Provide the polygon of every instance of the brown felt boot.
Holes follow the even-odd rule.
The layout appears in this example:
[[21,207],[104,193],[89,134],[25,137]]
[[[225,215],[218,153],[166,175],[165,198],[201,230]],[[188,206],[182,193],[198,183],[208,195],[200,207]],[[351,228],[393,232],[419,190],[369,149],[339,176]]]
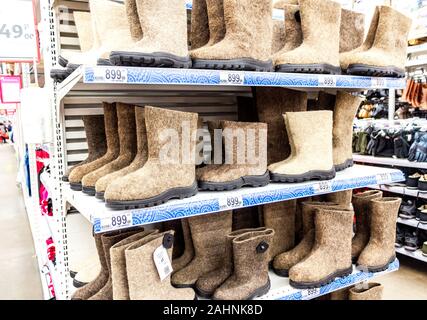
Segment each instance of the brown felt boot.
[[149,235],[135,242],[125,250],[127,274],[129,287],[129,294],[130,300],[194,300],[196,296],[194,290],[190,289],[179,289],[172,287],[170,280],[170,275],[161,280],[154,261],[154,254],[156,249],[163,247],[167,252],[170,261],[172,258],[173,237],[174,231],[169,231],[161,233]]
[[137,10],[143,35],[142,39],[131,46],[125,47],[111,52],[110,61],[115,65],[121,65],[143,67],[164,67],[187,68],[191,67],[191,60],[188,54],[187,31],[187,15],[186,11],[185,0],[136,0]]
[[353,11],[352,10],[342,9],[341,12],[340,42],[340,46],[339,53],[346,52],[356,49],[361,46],[363,42],[364,38],[364,30],[365,18],[364,14]]
[[[321,181],[335,178],[335,170],[333,164],[332,137],[332,112],[328,111],[312,111],[310,112],[286,112],[284,115],[285,125],[288,135],[291,148],[291,154],[287,159],[277,163],[271,164],[268,168],[270,172],[271,180],[275,182],[299,182],[316,179]],[[322,126],[317,125],[322,122]]]
[[126,104],[116,103],[118,123],[118,130],[117,132],[119,140],[119,156],[111,162],[96,170],[84,176],[82,180],[83,192],[89,195],[94,196],[98,191],[98,198],[103,199],[103,193],[107,185],[112,181],[109,177],[105,177],[109,174],[120,170],[130,165],[136,154],[136,134],[135,111],[135,107]]
[[389,264],[396,259],[395,249],[396,227],[396,223],[399,209],[402,199],[398,198],[384,197],[385,198],[374,199],[369,202],[370,216],[370,238],[368,243],[361,253],[357,261],[358,267],[363,270],[367,270],[370,272],[378,272],[386,270]]
[[148,159],[143,167],[109,184],[104,195],[107,207],[114,209],[121,209],[138,208],[157,205],[168,201],[174,198],[186,198],[197,194],[197,184],[195,180],[195,157],[197,122],[198,114],[145,106],[145,120],[147,133],[148,153]]
[[208,47],[213,45],[219,42],[224,39],[226,31],[224,12],[224,0],[206,0],[207,6],[208,17],[209,25],[209,40],[206,46]]
[[247,229],[242,229],[234,231],[227,235],[226,244],[226,248],[224,256],[224,263],[218,268],[200,277],[197,281],[195,287],[196,293],[202,297],[211,298],[217,288],[221,285],[230,277],[233,272],[233,240],[243,234],[248,232],[265,231],[267,228],[261,228],[253,229],[249,228]]
[[286,5],[298,5],[298,0],[277,0],[275,1],[274,2],[274,7],[276,8],[280,8],[285,6]]
[[348,208],[350,209],[354,208],[352,206],[352,201],[353,191],[351,190],[345,190],[347,191],[333,192],[335,193],[326,194],[325,197],[325,201],[335,203]]
[[[401,77],[405,77],[405,66],[407,55],[408,36],[412,23],[411,19],[393,8],[386,6],[381,6],[379,10],[379,18],[375,38],[372,47],[365,51],[347,55],[345,60],[341,56],[341,64],[348,66],[347,73],[354,75],[378,76]],[[397,24],[399,28],[394,28]]]
[[198,216],[188,218],[194,249],[194,259],[186,266],[172,275],[172,284],[176,287],[193,287],[197,280],[203,275],[220,267],[224,264],[226,244],[226,235],[231,232],[232,224],[232,215],[231,211],[221,212],[221,213]]
[[[196,169],[196,177],[198,181],[204,174],[204,173],[209,171],[216,167],[218,167],[224,163],[222,148],[223,148],[222,143],[222,136],[215,137],[219,132],[222,135],[222,121],[218,120],[211,120],[207,121],[207,125],[210,137],[210,144],[211,148],[210,159],[210,163],[203,167]],[[218,147],[221,152],[218,154],[214,153],[219,149],[214,149]]]
[[223,0],[226,35],[223,40],[212,46],[200,48],[192,51],[191,56],[193,60],[193,67],[200,69],[230,69],[260,71],[272,71],[272,64],[270,59],[272,35],[272,0],[260,0],[255,2],[247,0]]
[[[103,200],[105,191],[109,184],[117,179],[118,179],[143,167],[146,162],[148,157],[147,136],[145,121],[145,110],[141,107],[135,107],[135,120],[136,128],[134,128],[134,124],[129,118],[129,126],[125,125],[122,130],[126,129],[126,132],[122,132],[127,136],[120,140],[126,140],[120,144],[121,149],[129,148],[129,151],[124,150],[116,161],[118,161],[122,155],[124,160],[128,151],[132,153],[135,147],[132,140],[132,130],[136,130],[136,154],[129,166],[127,166],[120,170],[111,173],[104,176],[98,180],[95,186],[96,190],[96,197]],[[119,139],[121,132],[119,128]],[[119,126],[121,122],[119,118]],[[129,106],[128,108],[133,108]]]
[[336,95],[330,94],[323,91],[319,91],[318,97],[314,107],[308,111],[324,110],[333,111],[334,111],[335,106],[336,102]]
[[368,288],[364,288],[365,284],[361,284],[361,287],[357,286],[354,287],[350,289],[349,294],[349,300],[382,300],[383,291],[383,287],[381,284],[377,283],[367,283]]
[[354,194],[352,201],[356,218],[356,233],[352,241],[352,258],[354,264],[357,260],[364,247],[365,248],[369,241],[370,235],[370,221],[369,204],[371,200],[376,199],[382,198],[383,194],[382,191],[370,190],[362,193]]
[[288,251],[282,251],[281,253],[274,257],[273,265],[273,269],[276,274],[283,277],[289,277],[289,269],[304,259],[311,252],[314,242],[314,223],[315,209],[321,207],[336,207],[337,204],[329,202],[303,202],[301,206],[302,216],[303,237],[297,246]]
[[215,292],[213,298],[216,300],[247,300],[264,295],[270,290],[270,282],[268,272],[268,263],[270,259],[270,254],[269,249],[275,231],[271,229],[264,229],[266,230],[251,231],[243,234],[237,237],[232,240],[233,259],[234,269],[233,273]]
[[128,237],[118,242],[112,246],[110,250],[111,264],[111,280],[113,296],[113,300],[130,300],[129,293],[129,287],[127,275],[126,260],[125,254],[125,250],[129,247],[135,242],[145,237],[154,233],[158,233],[158,230],[147,230],[135,234]]
[[194,256],[194,250],[191,233],[189,224],[188,219],[181,219],[182,228],[184,237],[184,252],[181,256],[176,259],[172,260],[172,264],[174,272],[176,272],[180,270],[186,266],[190,263]]
[[275,3],[273,8],[284,9],[285,21],[273,21],[273,29],[272,50],[272,54],[276,54],[279,51],[283,53],[294,49],[301,45],[302,41],[302,37],[301,22],[298,5],[286,4],[280,5],[279,3]]
[[234,210],[233,211],[232,226],[232,230],[235,231],[242,229],[244,229],[257,228],[261,226],[259,218],[259,212],[258,207],[244,207],[246,208],[242,208]]
[[[102,157],[84,165],[80,166],[76,168],[70,173],[69,180],[71,189],[78,191],[82,190],[82,181],[83,177],[92,172],[115,160],[118,156],[120,147],[119,145],[118,130],[116,107],[115,104],[103,103],[104,115],[104,124],[106,141],[107,147],[107,151]],[[102,128],[97,128],[97,133],[100,129]]]
[[338,290],[331,293],[330,294],[330,299],[328,300],[337,301],[344,301],[349,300],[349,288],[343,288],[345,289]]
[[340,25],[341,17],[341,7],[338,3],[328,0],[300,0],[299,3],[303,41],[300,47],[290,51],[280,51],[273,55],[273,62],[277,72],[283,72],[324,73],[337,74],[341,73],[339,65]]
[[207,44],[209,40],[210,36],[209,31],[209,26],[207,6],[206,0],[192,0],[191,20],[191,24],[190,41],[192,50],[199,48]]
[[338,172],[347,168],[353,166],[352,149],[353,127],[353,122],[358,109],[363,99],[345,92],[337,92],[335,109],[333,115],[333,154],[335,170]]
[[323,207],[315,209],[315,240],[314,245],[309,255],[303,260],[291,268],[289,272],[290,284],[294,287],[304,289],[309,288],[320,287],[331,282],[337,277],[343,277],[352,274],[351,247],[353,211],[343,208]]
[[[80,163],[68,169],[67,173],[63,176],[62,181],[69,182],[69,176],[73,170],[79,167],[92,162],[104,156],[107,150],[105,131],[104,118],[102,115],[88,115],[86,116],[82,116],[88,147],[88,155],[86,159]],[[81,183],[80,185],[80,191],[81,189]]]
[[258,187],[267,185],[269,182],[269,175],[267,171],[267,153],[265,149],[267,137],[267,125],[263,123],[252,123],[228,121],[222,121],[225,151],[225,164],[218,166],[210,166],[210,170],[205,170],[198,178],[199,188],[203,190],[215,190],[217,191],[230,190],[247,186]]
[[136,0],[125,0],[125,8],[128,22],[130,29],[130,33],[133,41],[138,41],[142,39],[143,35],[141,26],[139,20],[138,12],[137,11]]

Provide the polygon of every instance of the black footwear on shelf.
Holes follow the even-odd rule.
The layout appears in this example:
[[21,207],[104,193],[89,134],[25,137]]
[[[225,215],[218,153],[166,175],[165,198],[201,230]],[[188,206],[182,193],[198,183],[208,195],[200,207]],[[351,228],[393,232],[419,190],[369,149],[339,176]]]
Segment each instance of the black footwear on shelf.
[[423,175],[419,178],[418,183],[418,190],[421,192],[427,192],[427,175]]
[[407,232],[405,236],[404,249],[408,251],[416,251],[418,248],[418,237],[416,232]]
[[403,219],[413,219],[416,217],[417,207],[416,209],[416,204],[415,202],[411,200],[406,200],[408,201],[403,201],[400,207],[399,212],[399,217]]
[[409,189],[418,189],[418,183],[421,176],[419,173],[415,173],[415,174],[408,176],[406,180],[406,187]]
[[396,248],[400,248],[403,247],[405,240],[405,234],[404,229],[402,229],[398,224],[396,231],[396,237],[395,246]]

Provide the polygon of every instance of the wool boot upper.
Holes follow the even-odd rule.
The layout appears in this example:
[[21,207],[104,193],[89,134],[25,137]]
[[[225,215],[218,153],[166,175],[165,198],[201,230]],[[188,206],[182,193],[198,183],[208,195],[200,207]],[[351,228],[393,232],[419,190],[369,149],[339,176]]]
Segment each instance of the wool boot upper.
[[[284,16],[285,20],[284,23],[281,21],[274,21],[273,28],[272,50],[272,54],[275,55],[275,54],[279,55],[294,49],[301,45],[302,41],[302,33],[300,16],[299,9],[299,5],[286,4],[280,8],[284,9]],[[277,3],[273,7],[278,8]]]
[[130,33],[133,41],[138,41],[142,39],[143,35],[141,27],[137,10],[136,0],[125,0],[125,8],[128,22],[130,29]]
[[383,291],[383,287],[381,284],[377,283],[367,283],[368,288],[363,288],[366,284],[362,284],[362,288],[359,288],[356,286],[350,289],[349,294],[349,300],[382,300]]
[[207,6],[206,0],[192,0],[191,23],[191,30],[190,35],[191,49],[196,49],[202,47],[208,43],[210,34],[209,33],[208,15]]
[[341,12],[340,42],[340,46],[339,53],[346,52],[356,49],[361,46],[363,42],[364,38],[364,28],[365,18],[364,14],[353,11],[352,10],[342,9]]
[[180,270],[190,263],[194,256],[194,248],[193,246],[191,233],[189,225],[188,219],[181,219],[182,228],[184,239],[184,253],[179,257],[175,259],[173,259],[172,264],[174,272],[176,272]]

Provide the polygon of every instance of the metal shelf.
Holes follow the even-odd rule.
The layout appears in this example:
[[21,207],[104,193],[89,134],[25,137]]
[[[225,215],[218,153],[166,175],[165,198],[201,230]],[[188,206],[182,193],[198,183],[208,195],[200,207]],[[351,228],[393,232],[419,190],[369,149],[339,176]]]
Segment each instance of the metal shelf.
[[413,252],[411,251],[405,250],[404,247],[400,247],[402,248],[396,248],[396,252],[409,257],[425,262],[427,262],[427,257],[423,255],[421,250],[417,250]]
[[414,197],[423,199],[427,199],[427,193],[423,193],[418,191],[419,190],[414,190],[406,188],[406,186],[397,186],[385,185],[382,185],[378,186],[371,186],[371,188],[384,191],[400,194],[402,195]]
[[353,159],[355,162],[375,164],[387,165],[391,166],[404,167],[424,169],[427,169],[427,162],[411,162],[406,159],[398,159],[387,157],[376,157],[365,155],[353,154]]
[[[73,206],[94,225],[94,232],[96,233],[165,221],[228,210],[265,204],[329,193],[387,183],[399,182],[404,180],[403,173],[399,170],[387,168],[379,168],[358,165],[338,173],[335,179],[328,181],[311,181],[302,183],[286,184],[272,183],[262,188],[245,188],[224,192],[199,192],[196,196],[182,200],[174,200],[159,206],[141,209],[116,211],[106,208],[104,202],[93,197],[88,196],[81,192],[72,191],[67,185],[64,189],[66,201]],[[227,199],[233,199],[232,206],[227,205]],[[116,223],[117,217],[121,218],[121,226]]]
[[402,224],[410,226],[416,228],[418,227],[420,229],[427,230],[427,224],[426,224],[421,223],[415,219],[403,219],[399,217],[398,216],[397,222],[400,224]]

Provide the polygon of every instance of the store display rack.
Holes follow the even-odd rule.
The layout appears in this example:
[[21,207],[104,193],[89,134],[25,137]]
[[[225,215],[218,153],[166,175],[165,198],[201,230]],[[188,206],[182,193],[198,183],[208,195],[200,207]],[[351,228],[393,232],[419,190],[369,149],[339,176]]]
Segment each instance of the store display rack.
[[397,222],[400,224],[402,224],[416,228],[422,229],[423,230],[427,230],[427,224],[424,224],[419,221],[415,219],[405,219],[398,217]]
[[374,186],[371,186],[371,188],[389,192],[417,198],[422,199],[426,199],[427,201],[427,193],[423,192],[419,192],[419,190],[415,190],[406,188],[406,185],[401,185],[403,186],[397,185],[378,185]]
[[413,162],[409,161],[406,159],[400,159],[388,157],[377,157],[366,155],[353,154],[353,159],[355,162],[364,163],[384,165],[390,166],[401,167],[414,168],[423,169],[427,169],[427,162]]
[[421,250],[411,251],[404,249],[404,247],[400,247],[402,248],[396,248],[396,252],[403,255],[413,258],[420,261],[427,262],[427,256],[425,256],[423,255]]

